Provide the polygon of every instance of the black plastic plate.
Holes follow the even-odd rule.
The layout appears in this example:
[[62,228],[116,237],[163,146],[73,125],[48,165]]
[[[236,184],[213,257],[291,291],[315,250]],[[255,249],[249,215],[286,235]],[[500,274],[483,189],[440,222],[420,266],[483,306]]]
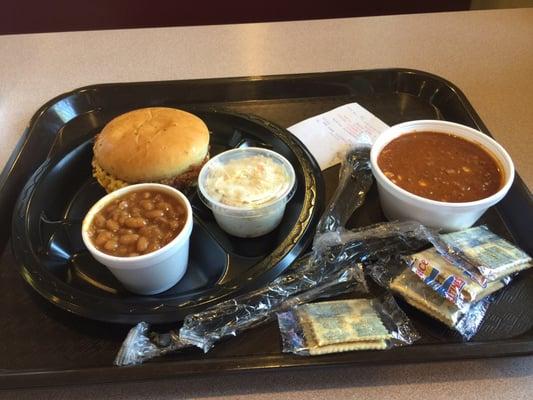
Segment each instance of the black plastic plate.
[[[0,336],[0,387],[28,386],[122,381],[185,375],[261,369],[350,364],[398,363],[533,354],[533,272],[526,271],[499,295],[497,301],[491,307],[481,330],[471,342],[465,343],[451,331],[404,304],[405,309],[422,335],[422,339],[412,346],[385,351],[367,351],[309,357],[282,354],[277,324],[271,323],[220,343],[207,354],[191,349],[132,368],[114,368],[112,362],[129,326],[106,323],[78,317],[55,306],[38,295],[21,277],[10,246],[5,246],[0,262],[0,304],[4,318]],[[389,125],[415,119],[443,119],[461,123],[487,132],[486,128],[464,96],[454,85],[436,76],[418,71],[394,69],[246,78],[97,85],[71,92],[50,101],[39,110],[0,178],[0,223],[7,227],[11,221],[11,212],[22,187],[45,159],[70,150],[82,143],[89,127],[96,129],[102,122],[92,123],[92,114],[114,110],[107,117],[137,107],[156,105],[209,108],[259,116],[283,127],[349,102],[358,102]],[[480,223],[485,223],[495,232],[517,243],[531,254],[533,247],[533,219],[530,193],[518,176],[505,199],[486,213]],[[363,206],[350,218],[349,227],[361,226],[384,220],[374,186]],[[327,200],[337,184],[337,170],[333,168],[324,172]],[[9,242],[6,228],[0,242],[3,246]],[[162,331],[176,325],[157,326]]]
[[[86,317],[104,321],[134,324],[141,321],[159,323],[180,321],[185,315],[198,311],[237,293],[263,284],[281,273],[310,243],[324,202],[323,183],[320,169],[302,144],[287,131],[256,117],[196,109],[194,113],[204,120],[210,131],[210,154],[213,156],[224,150],[241,147],[259,147],[268,148],[282,154],[294,166],[297,184],[295,194],[287,205],[283,220],[273,232],[259,238],[240,239],[227,234],[219,228],[210,211],[199,198],[194,189],[189,194],[195,220],[190,245],[190,259],[186,274],[174,287],[160,294],[152,296],[139,296],[126,291],[111,273],[91,256],[81,240],[81,222],[89,208],[106,193],[91,175],[93,137],[107,121],[108,113],[94,112],[89,116],[94,126],[83,131],[78,127],[75,131],[83,142],[73,148],[59,149],[30,178],[16,204],[12,222],[13,251],[23,277],[45,298],[64,309]],[[63,128],[63,132],[71,129],[72,121]],[[86,119],[88,115],[84,114],[79,118]]]

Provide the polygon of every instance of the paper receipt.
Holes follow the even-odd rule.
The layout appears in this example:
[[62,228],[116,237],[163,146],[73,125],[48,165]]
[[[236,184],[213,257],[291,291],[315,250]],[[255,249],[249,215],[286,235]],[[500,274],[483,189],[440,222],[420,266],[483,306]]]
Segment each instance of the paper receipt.
[[323,170],[341,162],[344,153],[351,147],[358,144],[373,144],[375,139],[389,126],[357,103],[351,103],[336,108],[327,112],[300,122],[287,129],[302,141],[313,155]]

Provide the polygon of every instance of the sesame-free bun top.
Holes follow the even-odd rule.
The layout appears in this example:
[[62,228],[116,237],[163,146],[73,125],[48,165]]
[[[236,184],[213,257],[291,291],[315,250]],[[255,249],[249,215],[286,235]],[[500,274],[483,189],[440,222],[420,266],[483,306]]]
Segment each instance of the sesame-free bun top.
[[186,171],[192,166],[200,165],[207,156],[209,144],[209,130],[203,121],[195,115],[178,109],[161,107],[150,107],[136,110],[120,115],[109,122],[97,137],[93,148],[95,161],[103,170],[114,177],[130,183],[153,181],[158,181],[176,176]]

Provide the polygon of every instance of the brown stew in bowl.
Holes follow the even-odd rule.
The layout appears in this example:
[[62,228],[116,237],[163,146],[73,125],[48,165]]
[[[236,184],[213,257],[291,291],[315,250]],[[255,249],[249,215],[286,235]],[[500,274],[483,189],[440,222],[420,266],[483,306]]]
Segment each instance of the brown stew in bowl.
[[153,190],[141,190],[128,193],[112,201],[95,215],[88,229],[89,236],[96,249],[113,256],[137,256],[149,253],[159,249],[174,239],[184,227],[187,217],[186,206],[178,199],[161,191]]
[[417,132],[403,135],[393,140],[384,147],[378,156],[378,165],[387,178],[400,187],[416,195],[430,199],[445,202],[466,202],[479,200],[491,196],[499,190],[503,183],[503,177],[502,170],[499,164],[489,152],[479,145],[451,134],[432,132]]

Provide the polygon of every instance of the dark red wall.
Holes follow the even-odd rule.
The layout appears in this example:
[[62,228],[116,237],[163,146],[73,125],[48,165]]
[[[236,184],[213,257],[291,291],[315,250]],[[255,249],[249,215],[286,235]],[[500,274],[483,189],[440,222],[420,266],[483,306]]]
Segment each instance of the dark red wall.
[[426,12],[464,10],[469,9],[470,1],[456,0],[439,1],[421,0],[359,1],[355,0],[343,1],[331,0],[327,1],[307,0],[228,0],[224,1],[188,0],[68,0],[3,0],[0,4],[0,34],[127,28],[173,26],[293,20],[379,15]]

